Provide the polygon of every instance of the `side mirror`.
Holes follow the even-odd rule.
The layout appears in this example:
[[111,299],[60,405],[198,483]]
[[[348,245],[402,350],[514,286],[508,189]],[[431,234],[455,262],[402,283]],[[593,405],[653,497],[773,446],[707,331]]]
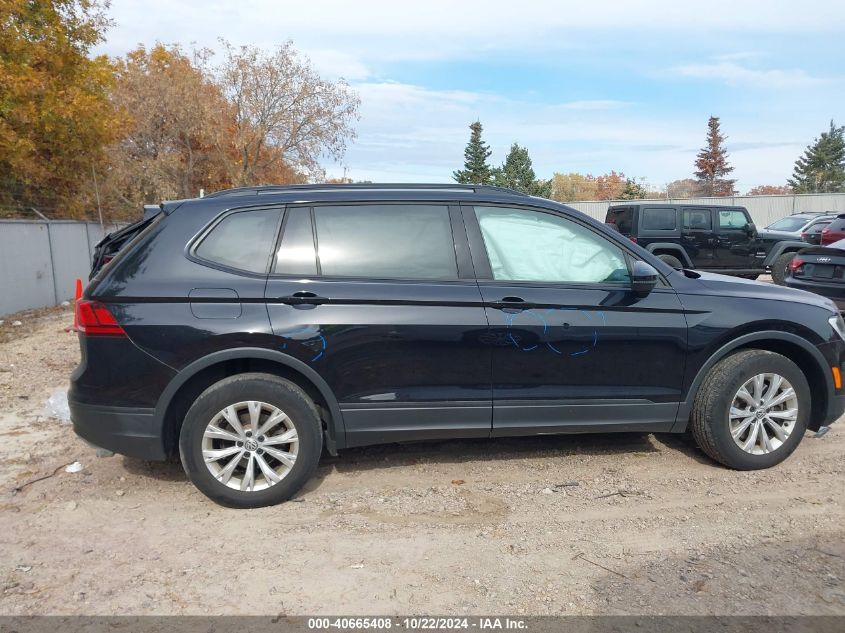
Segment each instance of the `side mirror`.
[[647,297],[657,284],[659,275],[656,269],[649,264],[643,261],[635,260],[632,265],[631,282],[631,290],[636,297],[641,298]]
[[746,232],[750,235],[756,235],[757,231],[756,224],[752,222],[750,222],[746,224]]

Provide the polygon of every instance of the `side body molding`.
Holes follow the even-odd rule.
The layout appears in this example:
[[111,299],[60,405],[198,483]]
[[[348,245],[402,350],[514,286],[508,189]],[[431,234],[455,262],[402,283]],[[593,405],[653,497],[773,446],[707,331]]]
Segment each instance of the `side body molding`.
[[800,347],[812,357],[820,367],[825,378],[824,388],[825,392],[824,397],[828,398],[835,390],[832,376],[825,359],[821,352],[808,341],[797,335],[780,331],[761,331],[744,335],[730,341],[713,353],[698,371],[688,390],[686,399],[680,405],[675,424],[672,428],[672,432],[683,432],[687,426],[697,392],[710,369],[717,363],[738,348],[747,346],[757,341],[766,341],[777,340],[791,343]]
[[281,352],[269,349],[245,347],[247,348],[234,348],[215,352],[194,361],[182,369],[171,381],[162,393],[155,407],[155,416],[159,424],[163,424],[166,411],[176,393],[189,379],[205,368],[226,361],[244,359],[260,359],[278,363],[296,371],[311,381],[321,394],[331,413],[331,420],[327,421],[326,448],[331,453],[336,455],[336,450],[346,446],[346,434],[342,414],[331,388],[315,370],[304,363]]

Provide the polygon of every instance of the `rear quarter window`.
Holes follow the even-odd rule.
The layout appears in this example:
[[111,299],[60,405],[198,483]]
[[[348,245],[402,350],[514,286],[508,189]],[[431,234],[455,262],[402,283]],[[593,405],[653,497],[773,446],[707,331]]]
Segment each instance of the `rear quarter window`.
[[194,255],[200,259],[243,271],[255,273],[266,273],[268,268],[280,217],[281,209],[262,209],[236,212],[225,216],[213,226],[194,249]]
[[675,208],[646,208],[642,210],[641,223],[641,230],[649,230],[671,231],[677,229],[677,213]]
[[612,207],[607,211],[605,222],[608,224],[614,224],[620,233],[631,233],[633,228],[634,207]]

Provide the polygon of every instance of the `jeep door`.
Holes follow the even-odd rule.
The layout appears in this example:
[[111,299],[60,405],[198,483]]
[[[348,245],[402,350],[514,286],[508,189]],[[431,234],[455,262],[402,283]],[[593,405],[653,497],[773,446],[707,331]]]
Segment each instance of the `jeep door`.
[[673,289],[663,282],[645,298],[637,299],[630,290],[630,252],[577,217],[537,208],[486,205],[462,207],[479,284],[490,324],[493,346],[493,432],[494,436],[599,430],[668,430],[674,422],[681,396],[688,328],[681,304]]
[[713,268],[717,266],[715,261],[717,238],[714,227],[712,210],[708,207],[692,206],[694,207],[683,207],[681,211],[682,219],[681,243],[692,262],[692,268]]
[[763,268],[762,264],[766,254],[761,242],[756,235],[749,230],[750,219],[742,208],[721,208],[715,207],[715,212],[717,235],[716,258],[718,267],[736,269]]
[[342,410],[346,436],[340,447],[413,439],[488,436],[491,429],[490,349],[486,316],[474,276],[459,209],[445,204],[398,204],[360,203],[288,207],[271,275],[266,288],[267,305],[278,348],[312,368],[328,383]]

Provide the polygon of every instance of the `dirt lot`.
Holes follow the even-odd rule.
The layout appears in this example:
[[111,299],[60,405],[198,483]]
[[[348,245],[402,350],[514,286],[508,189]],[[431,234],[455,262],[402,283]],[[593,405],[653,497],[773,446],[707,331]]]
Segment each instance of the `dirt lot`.
[[[153,464],[121,457],[99,458],[60,421],[44,417],[44,402],[54,388],[63,386],[79,355],[75,335],[66,330],[72,315],[67,308],[7,317],[0,327],[0,614],[491,614],[845,614],[845,423],[820,440],[809,435],[788,462],[768,471],[737,473],[714,465],[683,437],[642,435],[576,436],[418,444],[350,450],[321,464],[318,476],[295,502],[257,511],[224,510],[203,498],[186,480],[178,464]],[[65,473],[64,466],[79,459],[82,472]],[[15,487],[55,472],[15,493]]]

